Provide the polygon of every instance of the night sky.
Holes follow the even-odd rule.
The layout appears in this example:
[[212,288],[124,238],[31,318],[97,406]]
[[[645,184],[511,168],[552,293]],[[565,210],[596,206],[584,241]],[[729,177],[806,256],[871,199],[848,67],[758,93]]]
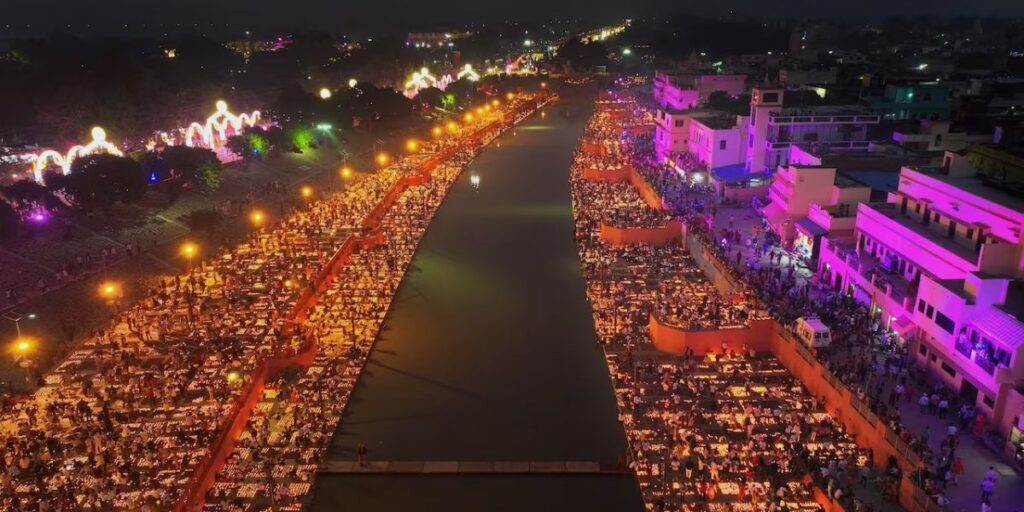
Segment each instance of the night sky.
[[475,20],[537,20],[572,15],[599,22],[625,17],[637,17],[685,11],[703,15],[723,15],[733,11],[736,16],[818,17],[871,18],[892,14],[905,15],[933,14],[998,16],[1024,15],[1024,1],[1016,0],[723,0],[405,0],[0,0],[0,29],[7,33],[25,31],[25,24],[32,24],[30,31],[48,31],[71,23],[74,31],[86,31],[87,24],[93,31],[143,33],[159,25],[206,23],[228,24],[228,29],[279,30],[323,29],[337,31],[389,28],[404,29],[433,24],[440,26],[459,24]]

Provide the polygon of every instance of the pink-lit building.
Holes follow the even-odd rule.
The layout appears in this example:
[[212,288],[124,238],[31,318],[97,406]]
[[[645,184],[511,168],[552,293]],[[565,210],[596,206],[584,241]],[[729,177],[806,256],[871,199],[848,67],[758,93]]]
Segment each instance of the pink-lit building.
[[758,87],[752,91],[745,163],[746,169],[753,173],[773,170],[777,167],[787,165],[790,146],[794,144],[809,143],[853,150],[869,148],[870,140],[869,129],[879,124],[880,116],[855,106],[822,106],[793,108],[784,106],[785,89]]
[[744,142],[746,131],[746,124],[743,116],[709,115],[692,119],[689,126],[688,143],[688,151],[704,166],[709,169],[714,169],[744,163]]
[[838,173],[836,167],[827,167],[820,164],[791,164],[784,167],[779,167],[773,175],[773,180],[769,190],[769,203],[762,212],[772,229],[785,241],[798,241],[793,245],[806,256],[817,257],[817,242],[830,229],[842,228],[841,222],[836,223],[830,215],[822,227],[809,217],[812,208],[818,213],[832,211],[834,215],[840,217],[851,215],[858,203],[870,201],[871,187]]
[[685,153],[692,154],[705,168],[712,169],[744,163],[746,131],[748,124],[746,117],[733,115],[713,109],[695,109],[681,110],[662,109],[656,112],[654,141],[656,155],[659,160]]
[[745,91],[746,75],[706,74],[675,74],[656,70],[653,84],[654,99],[661,108],[679,110],[697,107],[713,93],[720,91],[734,97],[741,94]]
[[[943,167],[903,167],[897,189],[882,203],[857,204],[852,237],[829,236],[823,240],[818,271],[823,282],[868,304],[881,323],[910,343],[912,352],[920,364],[986,413],[1004,435],[1010,435],[1019,415],[1024,414],[1024,401],[1019,390],[1024,382],[1024,323],[1017,319],[1024,311],[1024,291],[1018,279],[1024,276],[1024,199],[986,185],[979,177],[976,169],[963,155],[947,152]],[[848,216],[835,217],[824,211],[820,217],[847,222]]]

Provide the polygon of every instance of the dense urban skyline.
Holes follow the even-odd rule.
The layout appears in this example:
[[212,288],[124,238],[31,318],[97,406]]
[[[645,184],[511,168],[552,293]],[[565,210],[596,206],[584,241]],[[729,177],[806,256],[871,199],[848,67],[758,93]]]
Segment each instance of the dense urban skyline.
[[683,13],[707,16],[786,18],[859,19],[871,20],[889,16],[970,16],[995,17],[1024,15],[1024,3],[1005,0],[984,0],[976,2],[911,0],[898,2],[880,0],[824,2],[805,0],[787,0],[776,2],[761,2],[754,0],[727,0],[720,2],[665,2],[653,0],[626,2],[615,0],[577,0],[553,2],[531,0],[502,4],[472,0],[442,0],[438,2],[412,2],[396,0],[344,2],[335,0],[301,0],[284,4],[270,0],[226,0],[215,2],[191,0],[163,3],[142,3],[125,0],[102,0],[83,9],[77,0],[14,0],[6,2],[0,11],[0,29],[17,33],[62,29],[80,32],[144,34],[152,28],[194,25],[215,35],[220,31],[257,30],[314,30],[353,31],[445,26],[477,22],[514,20],[533,21],[559,16],[578,18],[586,22],[598,22],[627,17],[658,16]]

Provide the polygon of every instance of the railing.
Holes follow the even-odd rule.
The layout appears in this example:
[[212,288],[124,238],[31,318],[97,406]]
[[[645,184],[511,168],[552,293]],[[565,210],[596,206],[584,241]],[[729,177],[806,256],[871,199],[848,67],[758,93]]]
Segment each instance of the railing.
[[975,357],[975,364],[983,370],[990,375],[994,375],[997,364],[993,362],[986,357]]
[[955,350],[956,350],[961,354],[969,359],[971,358],[971,353],[973,349],[970,343],[964,340],[957,339],[954,345]]

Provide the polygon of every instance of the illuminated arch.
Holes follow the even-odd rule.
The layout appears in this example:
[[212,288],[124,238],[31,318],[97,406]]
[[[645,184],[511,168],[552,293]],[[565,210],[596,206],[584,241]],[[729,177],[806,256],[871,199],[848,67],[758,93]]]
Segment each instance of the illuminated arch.
[[100,153],[112,154],[118,156],[123,156],[122,152],[114,145],[106,141],[106,131],[97,126],[91,129],[92,140],[86,145],[74,145],[64,156],[54,150],[45,150],[31,158],[34,181],[41,183],[43,179],[43,171],[52,164],[60,167],[64,175],[69,175],[73,161],[80,157]]
[[470,81],[477,81],[480,79],[480,75],[474,70],[471,64],[466,64],[463,69],[459,71],[457,75],[457,79],[461,79],[465,78]]

